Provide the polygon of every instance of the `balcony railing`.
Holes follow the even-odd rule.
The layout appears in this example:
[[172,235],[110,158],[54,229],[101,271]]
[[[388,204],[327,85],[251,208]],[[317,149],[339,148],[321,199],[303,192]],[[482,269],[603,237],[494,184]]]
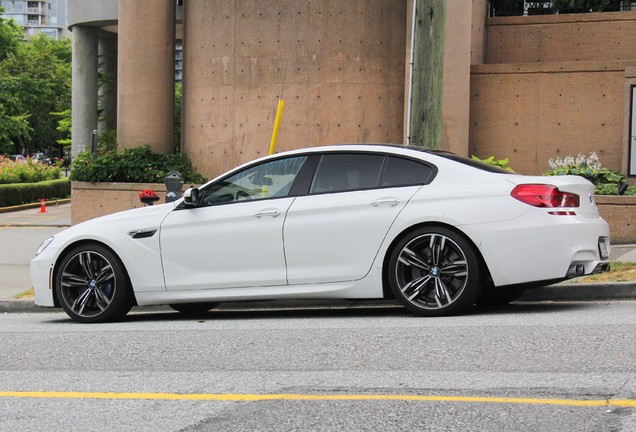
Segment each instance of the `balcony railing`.
[[604,12],[616,12],[636,10],[636,0],[562,0],[540,1],[518,0],[490,0],[489,11],[490,16],[513,16],[536,15],[575,13]]

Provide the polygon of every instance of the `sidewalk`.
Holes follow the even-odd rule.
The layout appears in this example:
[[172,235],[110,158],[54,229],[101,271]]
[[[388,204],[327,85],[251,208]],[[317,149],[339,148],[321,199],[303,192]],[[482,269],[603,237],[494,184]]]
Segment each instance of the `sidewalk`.
[[[53,203],[47,204],[45,213],[40,213],[40,204],[0,210],[0,313],[7,312],[45,311],[50,309],[34,306],[32,298],[17,300],[15,296],[31,288],[29,264],[37,248],[44,240],[71,225],[71,204],[66,200],[57,204]],[[519,301],[582,301],[636,299],[636,280],[628,282],[580,283],[577,278],[560,284],[528,290]],[[611,261],[636,262],[636,245],[612,245]],[[319,302],[306,302],[313,305],[318,303],[328,305],[346,305],[354,303],[346,301],[338,302],[331,301]],[[280,302],[270,302],[271,307],[286,307]],[[297,301],[291,303],[298,305]]]

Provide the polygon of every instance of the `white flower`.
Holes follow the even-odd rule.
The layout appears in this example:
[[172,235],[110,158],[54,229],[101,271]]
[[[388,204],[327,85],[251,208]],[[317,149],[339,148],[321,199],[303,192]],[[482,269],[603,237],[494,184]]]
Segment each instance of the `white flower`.
[[560,168],[580,168],[584,163],[588,167],[595,170],[600,170],[602,166],[600,162],[599,157],[597,153],[593,151],[589,156],[585,156],[584,154],[580,153],[575,157],[568,155],[563,158],[557,157],[554,159],[549,159],[548,163],[551,169]]
[[587,160],[587,166],[591,168],[597,170],[601,169],[601,164],[598,156],[595,152],[591,152],[589,157]]

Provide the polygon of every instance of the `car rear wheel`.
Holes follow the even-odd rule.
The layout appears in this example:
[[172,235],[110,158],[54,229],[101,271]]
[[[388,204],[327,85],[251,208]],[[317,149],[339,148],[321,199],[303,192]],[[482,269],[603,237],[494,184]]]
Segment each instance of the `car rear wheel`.
[[129,311],[134,303],[134,297],[123,265],[116,255],[104,247],[96,244],[84,244],[74,248],[65,255],[60,264],[55,283],[55,292],[61,306],[70,317],[77,322],[92,323],[114,321],[123,318]]
[[397,243],[389,259],[388,278],[393,293],[406,309],[419,316],[443,316],[461,313],[474,304],[480,293],[482,282],[482,273],[477,256],[471,244],[461,236],[453,231],[442,227],[427,227],[415,230],[408,234]]
[[214,308],[218,306],[218,303],[210,302],[204,303],[194,303],[172,304],[168,305],[175,310],[187,315],[195,315],[205,313]]

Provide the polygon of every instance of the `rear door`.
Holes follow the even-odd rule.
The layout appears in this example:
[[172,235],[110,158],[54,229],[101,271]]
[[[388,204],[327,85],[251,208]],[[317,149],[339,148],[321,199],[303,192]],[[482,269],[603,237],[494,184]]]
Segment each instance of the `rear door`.
[[367,274],[385,236],[396,217],[416,191],[431,178],[434,169],[416,161],[378,154],[344,153],[331,153],[322,156],[311,184],[309,194],[296,198],[288,211],[284,227],[284,239],[288,284],[319,283],[358,280]]

